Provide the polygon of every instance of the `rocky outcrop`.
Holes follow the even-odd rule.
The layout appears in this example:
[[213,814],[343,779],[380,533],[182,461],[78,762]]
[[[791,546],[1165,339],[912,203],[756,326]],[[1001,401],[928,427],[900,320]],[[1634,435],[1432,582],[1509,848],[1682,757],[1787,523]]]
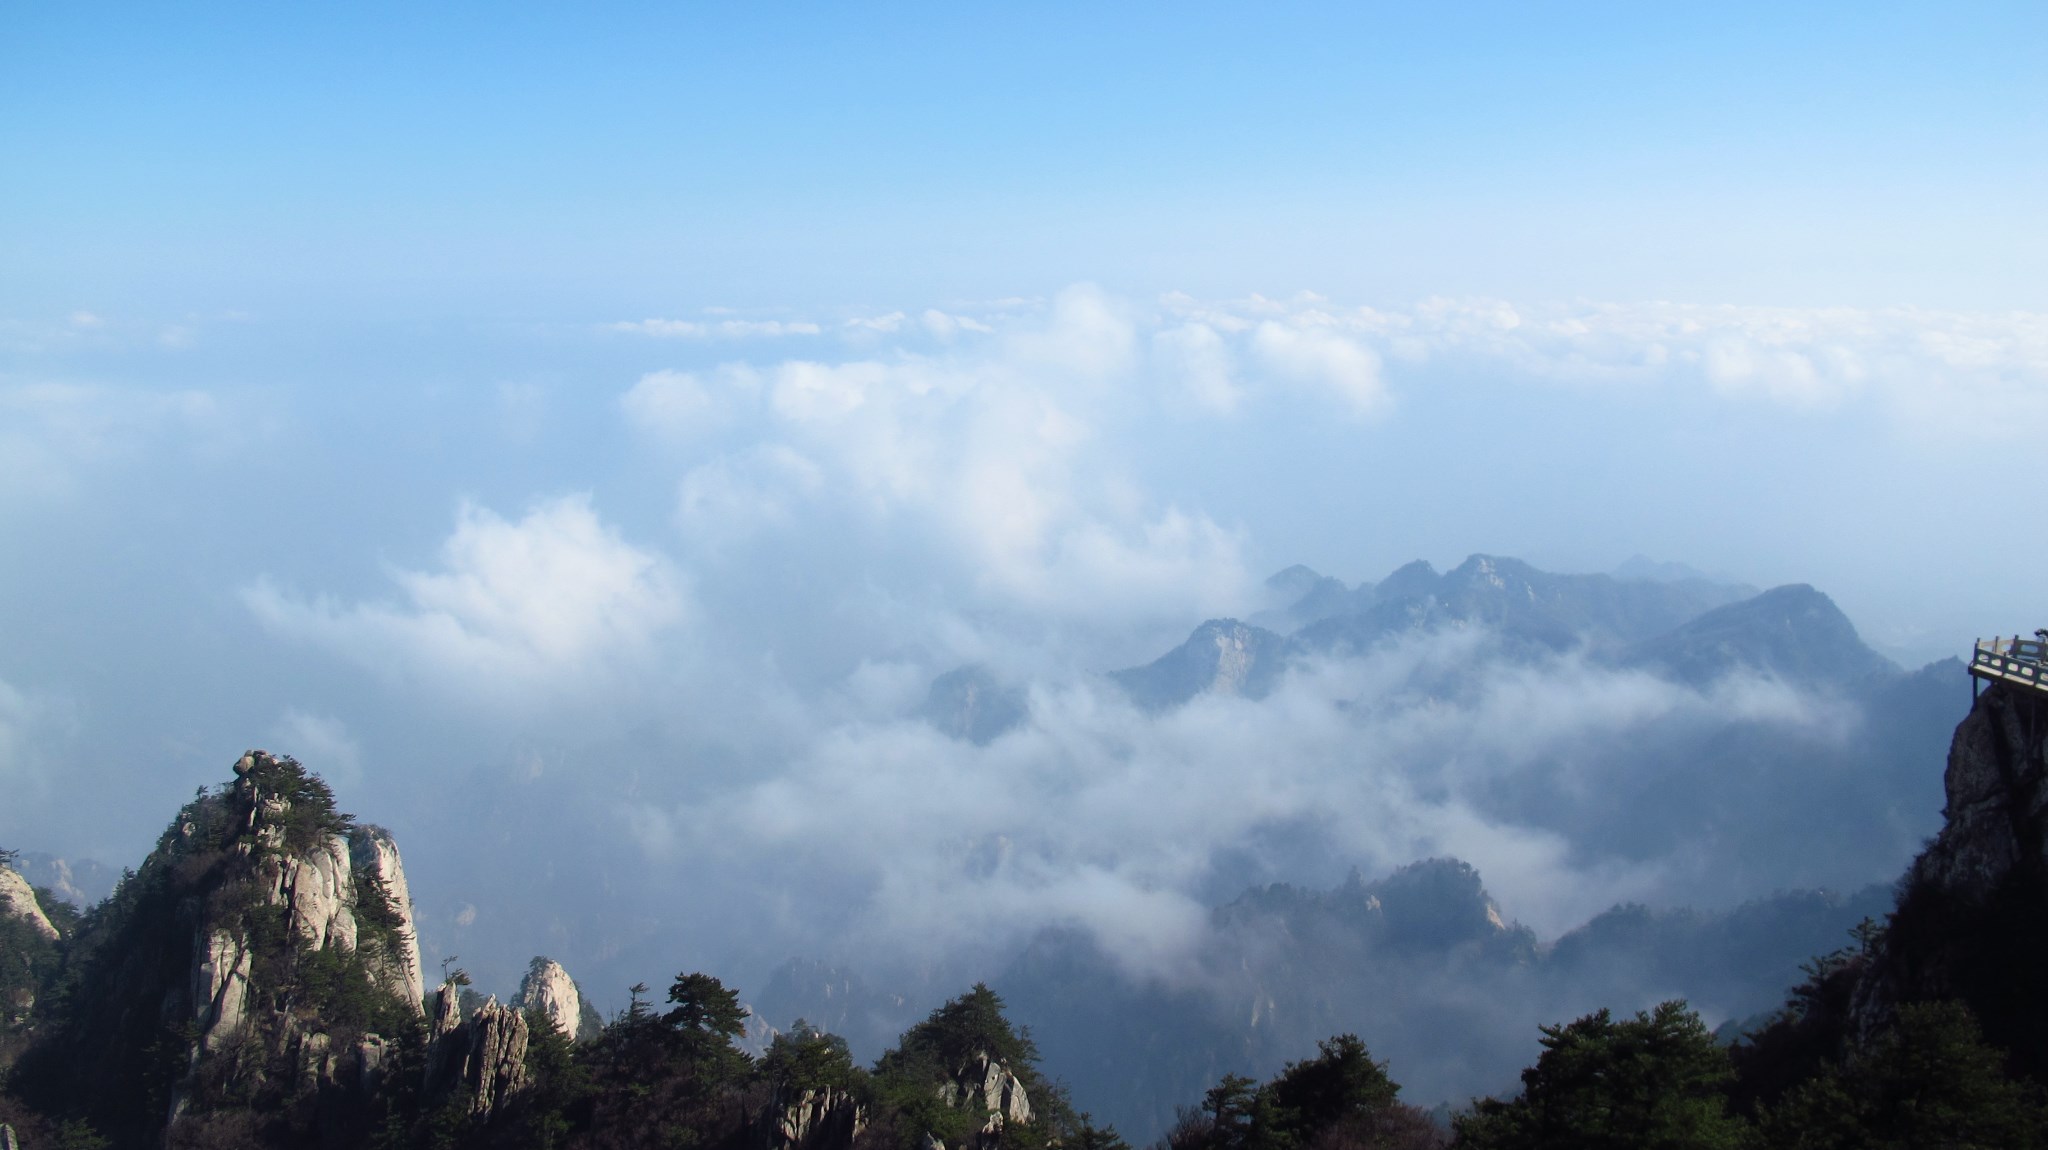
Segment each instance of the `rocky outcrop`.
[[245,940],[229,929],[217,928],[195,935],[191,985],[192,1014],[196,1030],[195,1056],[209,1053],[241,1037],[249,1022],[248,1003],[253,955]]
[[[371,982],[420,1013],[419,964],[409,895],[395,845],[381,828],[357,827],[347,836],[325,835],[300,851],[290,851],[285,831],[290,801],[261,793],[250,775],[279,761],[261,750],[247,752],[237,764],[238,784],[225,798],[230,820],[243,826],[247,834],[233,852],[249,861],[251,885],[259,901],[283,909],[292,934],[309,950],[362,951]],[[241,912],[205,914],[193,932],[189,1008],[195,1032],[194,1059],[241,1037],[251,1021],[248,1005],[253,956],[248,925]],[[189,821],[178,830],[187,840],[201,832]]]
[[[148,857],[95,912],[80,921],[71,993],[23,1057],[41,1106],[55,1112],[91,1110],[103,1133],[117,1144],[243,1144],[252,1111],[276,1118],[278,1144],[360,1144],[382,1112],[375,1095],[393,1060],[392,1045],[420,1012],[419,962],[409,898],[396,848],[382,830],[354,826],[323,781],[290,758],[252,749],[235,761],[233,783],[204,791],[182,808]],[[182,1034],[182,1058],[164,1047],[169,1034]]]
[[999,1143],[1003,1132],[1007,1126],[1030,1124],[1032,1117],[1032,1108],[1026,1089],[1015,1073],[1000,1061],[983,1052],[968,1060],[938,1090],[938,1097],[949,1107],[985,1114],[985,1120],[975,1136],[976,1147],[988,1147]]
[[60,934],[43,911],[31,886],[21,875],[6,867],[0,865],[0,914],[25,920],[34,932],[47,940],[54,941]]
[[355,827],[348,838],[350,860],[357,876],[359,905],[364,886],[379,886],[395,920],[390,932],[398,942],[394,953],[381,954],[371,968],[388,990],[422,1012],[425,994],[422,966],[409,887],[395,840],[383,827],[365,824]]
[[560,964],[543,956],[536,956],[532,960],[513,1004],[521,1012],[538,1011],[548,1017],[558,1031],[572,1040],[583,1039],[583,1000],[579,987]]
[[424,1090],[431,1099],[455,1098],[472,1117],[485,1118],[526,1086],[525,1055],[529,1034],[523,1014],[490,998],[465,1020],[460,1009],[460,989],[452,980],[439,989],[429,1035]]
[[2044,760],[2043,741],[2048,735],[2048,695],[1997,685],[1987,689],[1955,732],[1944,777],[1945,825],[1937,838],[1913,864],[1907,881],[1973,902],[2022,871],[2034,871],[2048,865],[2048,760]]
[[327,1033],[315,1032],[299,1036],[292,1061],[297,1070],[299,1091],[303,1094],[313,1094],[325,1088],[339,1085],[363,1098],[373,1096],[382,1087],[387,1066],[393,1052],[392,1043],[377,1035],[365,1035],[350,1043],[338,1043]]
[[354,883],[348,842],[339,836],[329,836],[298,855],[272,855],[264,865],[268,901],[287,908],[293,930],[313,949],[357,949],[359,936],[354,912]]
[[2048,967],[2048,693],[2000,684],[1986,687],[1954,734],[1945,774],[1945,825],[1900,881],[1898,907],[1860,961],[1849,1011],[1853,1032],[1865,1037],[1886,1026],[1900,1004],[1956,998],[1971,1006],[1989,1038],[2012,1054],[2017,1067],[2048,1078],[2048,993],[2043,990],[2039,971]]
[[773,1119],[769,1136],[770,1150],[832,1150],[852,1146],[867,1127],[866,1109],[847,1091],[829,1086],[799,1091],[792,1096],[778,1096],[771,1104]]

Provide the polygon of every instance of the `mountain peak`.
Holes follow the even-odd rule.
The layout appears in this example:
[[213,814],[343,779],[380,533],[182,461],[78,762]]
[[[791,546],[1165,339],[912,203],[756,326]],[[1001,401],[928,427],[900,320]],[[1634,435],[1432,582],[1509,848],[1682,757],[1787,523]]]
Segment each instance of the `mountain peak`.
[[1436,592],[1440,577],[1429,562],[1418,559],[1398,568],[1378,585],[1378,598],[1384,603],[1425,596]]
[[1864,644],[1854,627],[1829,596],[1806,584],[1790,584],[1773,588],[1751,598],[1710,610],[1666,635],[1638,644],[1628,661],[1666,671],[1687,682],[1702,684],[1742,667],[1798,682],[1841,686],[1897,671],[1896,665]]
[[1142,709],[1163,710],[1184,703],[1200,694],[1236,695],[1254,698],[1263,697],[1277,681],[1283,666],[1287,640],[1277,633],[1233,619],[1210,619],[1194,629],[1186,642],[1147,665],[1109,673]]

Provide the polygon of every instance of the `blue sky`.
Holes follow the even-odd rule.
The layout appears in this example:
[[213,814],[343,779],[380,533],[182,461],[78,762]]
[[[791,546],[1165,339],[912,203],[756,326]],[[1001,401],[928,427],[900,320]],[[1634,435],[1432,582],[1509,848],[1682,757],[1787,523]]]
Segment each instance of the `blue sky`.
[[606,6],[595,12],[513,7],[64,6],[12,12],[3,57],[4,238],[16,301],[134,299],[149,306],[528,316],[631,306],[894,304],[1047,292],[1079,280],[1206,294],[1310,289],[1379,302],[1427,293],[1992,307],[2041,305],[2039,191],[2044,185],[2044,17],[2038,5],[1138,5],[1097,6]]
[[[598,961],[619,986],[675,962],[772,962],[803,946],[803,874],[784,873],[793,826],[834,850],[854,890],[822,909],[933,931],[914,911],[979,898],[1008,924],[1189,922],[1193,857],[1269,833],[1201,810],[1118,828],[1117,788],[1166,766],[1225,788],[1261,739],[1295,747],[1289,800],[1339,812],[1368,871],[1443,852],[1475,860],[1516,912],[1552,932],[1617,899],[1739,898],[1697,873],[1580,870],[1565,845],[1446,806],[1357,792],[1359,743],[1404,748],[1401,731],[1346,729],[1317,680],[1299,687],[1307,724],[1213,708],[1159,723],[1100,693],[1099,672],[1152,659],[1205,618],[1260,610],[1264,576],[1299,561],[1351,582],[1489,552],[1563,571],[1607,571],[1639,552],[1766,586],[1807,581],[1832,594],[1876,646],[1912,665],[2042,622],[2039,446],[2048,439],[2048,10],[2039,5],[1217,5],[468,7],[72,4],[0,13],[0,844],[135,862],[176,804],[254,744],[300,755],[408,845],[429,948]],[[965,749],[908,720],[933,676],[978,661],[1032,687],[1045,717],[1027,739]],[[1575,665],[1541,686],[1557,740],[1605,738],[1643,713],[1718,715],[1737,696],[1676,694]],[[929,800],[934,817],[1041,843],[1040,870],[962,893],[943,864],[958,843],[873,829]],[[766,905],[750,954],[713,952],[698,922]],[[802,801],[874,777],[868,824]],[[1513,737],[1479,714],[1444,728],[1481,760]],[[1101,873],[1068,834],[1130,839],[1130,866]],[[621,903],[652,908],[627,939],[588,939]],[[502,863],[513,836],[560,846]],[[1064,822],[1067,798],[1098,803],[1097,821]]]

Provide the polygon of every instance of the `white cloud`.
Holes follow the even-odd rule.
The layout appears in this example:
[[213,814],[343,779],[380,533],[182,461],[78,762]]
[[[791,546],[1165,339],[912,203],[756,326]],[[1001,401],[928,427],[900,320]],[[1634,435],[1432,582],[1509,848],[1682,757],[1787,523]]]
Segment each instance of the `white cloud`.
[[339,719],[293,707],[286,710],[271,728],[275,751],[292,756],[337,786],[355,786],[364,779],[361,747]]
[[1079,285],[1062,290],[1053,300],[1045,323],[1017,329],[1011,337],[1007,356],[1022,363],[1041,366],[1082,379],[1103,379],[1129,370],[1136,350],[1136,328],[1124,304],[1093,285]]
[[948,340],[963,332],[989,335],[993,330],[990,326],[967,316],[951,314],[935,309],[926,309],[919,318],[928,333],[942,340]]
[[657,318],[649,318],[639,321],[620,321],[607,325],[610,330],[659,338],[682,339],[768,339],[820,335],[824,329],[818,323],[807,321],[753,320],[730,319],[707,322]]
[[[0,386],[0,505],[67,496],[89,472],[126,461],[167,440],[175,446],[213,447],[229,433],[227,414],[212,394],[197,390],[161,391],[49,382]],[[244,444],[256,430],[245,426],[233,429]]]
[[790,525],[800,507],[818,494],[824,484],[824,471],[810,459],[782,444],[766,444],[737,455],[722,457],[695,467],[684,476],[678,491],[677,520],[686,537],[699,546],[712,547]]
[[776,372],[771,397],[776,410],[787,418],[802,421],[827,420],[847,415],[868,402],[871,392],[900,376],[882,363],[863,362],[835,365],[804,361],[783,363]]
[[645,662],[653,636],[681,621],[685,610],[680,578],[665,559],[627,543],[598,519],[587,497],[572,496],[541,503],[516,523],[465,504],[435,572],[395,571],[400,601],[342,605],[327,599],[304,600],[280,590],[266,578],[242,588],[243,601],[267,627],[281,636],[311,642],[382,673],[444,690],[504,701],[534,698],[548,689],[603,690],[623,666]]
[[684,436],[701,429],[710,422],[717,405],[710,391],[695,374],[670,370],[662,370],[645,374],[620,399],[620,405],[631,422],[638,427],[669,436]]
[[1234,358],[1224,337],[1212,326],[1199,322],[1191,322],[1153,334],[1154,355],[1161,372],[1171,385],[1180,388],[1197,407],[1228,415],[1237,408],[1242,398],[1242,391],[1233,380]]
[[[1205,917],[1200,891],[1219,855],[1259,851],[1276,831],[1290,843],[1321,842],[1328,867],[1354,862],[1371,875],[1429,856],[1452,855],[1477,865],[1508,912],[1553,935],[1620,901],[1660,897],[1695,862],[1677,842],[1668,857],[1623,860],[1552,825],[1499,811],[1498,790],[1519,778],[1544,793],[1587,787],[1597,807],[1612,779],[1586,776],[1576,753],[1648,730],[1716,729],[1728,722],[1761,722],[1827,739],[1840,723],[1832,705],[1766,681],[1731,681],[1704,692],[1567,656],[1524,667],[1492,660],[1479,630],[1449,630],[1384,647],[1365,657],[1307,664],[1264,701],[1207,695],[1165,715],[1143,715],[1099,680],[1067,679],[1033,686],[1027,724],[982,747],[948,739],[920,721],[857,719],[821,729],[772,773],[670,809],[621,812],[652,855],[700,873],[709,849],[723,866],[773,885],[780,873],[833,875],[806,930],[844,932],[834,940],[875,963],[924,964],[942,955],[1007,954],[1043,926],[1083,926],[1136,975],[1186,978]],[[1415,685],[1453,672],[1465,682],[1457,694]],[[911,689],[900,668],[889,668],[883,693],[899,698]],[[1602,769],[1639,771],[1632,759]]]
[[[1408,309],[1344,308],[1316,296],[1209,302],[1174,293],[1161,300],[1165,324],[1153,340],[1163,364],[1195,394],[1216,394],[1214,369],[1206,358],[1183,363],[1187,349],[1169,333],[1196,324],[1218,335],[1226,351],[1243,344],[1271,376],[1288,383],[1319,383],[1354,410],[1373,411],[1419,366],[1439,361],[1477,363],[1496,375],[1572,386],[1705,386],[1732,402],[1764,402],[1812,413],[1871,403],[1907,436],[1999,440],[2048,433],[2048,314],[1939,312],[1922,309],[1803,308],[1682,304],[1669,302],[1518,304],[1489,299],[1426,298]],[[1233,377],[1237,410],[1256,397],[1266,380],[1242,371]]]
[[1358,414],[1372,414],[1385,406],[1390,396],[1381,377],[1381,364],[1377,353],[1349,338],[1325,327],[1284,325],[1273,320],[1258,325],[1252,342],[1255,349],[1271,369],[1296,381],[1325,388]]
[[878,315],[852,318],[846,321],[844,326],[851,331],[879,334],[893,334],[902,329],[908,318],[906,314],[900,310]]

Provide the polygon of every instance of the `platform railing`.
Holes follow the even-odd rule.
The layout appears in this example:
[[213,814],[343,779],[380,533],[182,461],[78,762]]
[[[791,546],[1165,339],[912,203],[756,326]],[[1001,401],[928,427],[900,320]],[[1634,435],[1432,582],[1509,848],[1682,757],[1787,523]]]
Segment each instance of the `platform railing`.
[[2048,692],[2048,643],[2038,638],[1999,637],[1986,640],[1978,639],[1969,672],[1978,679],[2012,683]]

